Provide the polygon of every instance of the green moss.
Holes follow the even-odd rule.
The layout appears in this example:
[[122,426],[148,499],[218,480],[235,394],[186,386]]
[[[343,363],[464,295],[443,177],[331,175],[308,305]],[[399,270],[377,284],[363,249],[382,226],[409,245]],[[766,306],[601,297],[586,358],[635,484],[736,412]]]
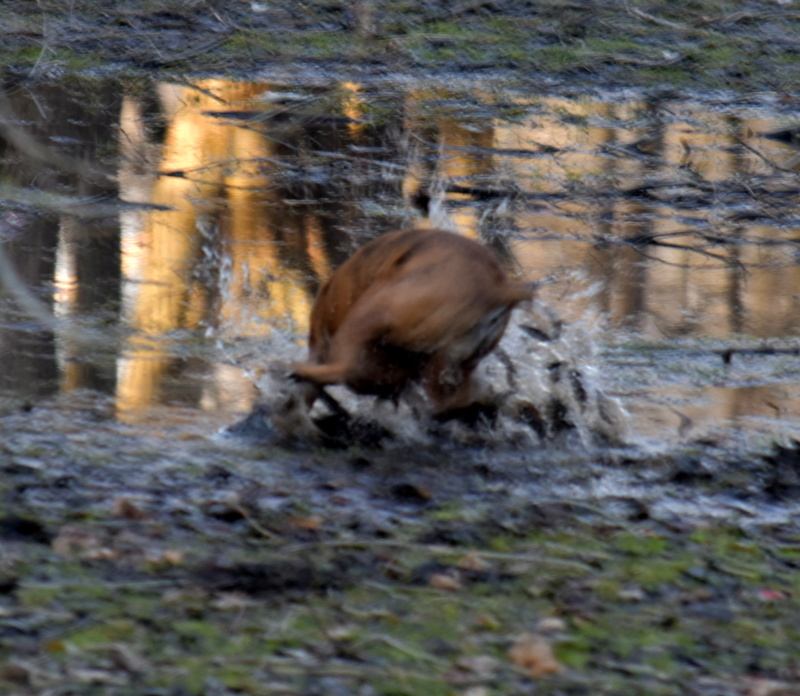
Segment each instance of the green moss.
[[[781,51],[775,52],[771,55],[771,60],[780,65],[784,65],[796,69],[800,63],[800,52],[794,51]],[[797,77],[796,73],[794,77]]]
[[39,46],[29,46],[18,51],[14,56],[11,62],[22,65],[31,65],[36,63],[43,54],[43,48]]
[[320,59],[340,57],[343,52],[348,52],[354,49],[358,42],[354,37],[340,32],[311,32],[303,35],[302,43],[307,56]]
[[126,614],[138,619],[148,620],[159,612],[163,610],[163,601],[161,597],[150,595],[145,595],[127,592],[122,595],[123,602],[122,607]]
[[192,620],[185,620],[183,621],[177,621],[172,624],[172,629],[179,634],[195,638],[210,639],[215,641],[219,640],[221,634],[219,627],[208,621]]
[[424,29],[424,34],[461,36],[469,36],[475,34],[470,30],[462,24],[455,22],[449,22],[442,21],[429,24]]
[[679,578],[681,573],[691,566],[691,559],[677,559],[671,558],[662,560],[656,558],[652,558],[635,563],[627,568],[631,580],[639,584],[646,589],[654,589],[661,585],[676,582]]
[[667,547],[667,540],[659,536],[639,535],[628,533],[619,534],[616,540],[616,545],[619,550],[638,556],[648,556],[663,552]]
[[113,642],[129,640],[136,633],[136,623],[126,619],[119,619],[71,633],[65,637],[65,642],[77,649],[86,649],[101,646],[106,646]]
[[[695,85],[751,88],[752,76],[769,74],[768,83],[785,90],[800,80],[794,68],[798,62],[797,52],[769,40],[777,20],[788,33],[798,27],[798,20],[789,15],[778,20],[769,12],[759,13],[756,8],[745,20],[729,23],[709,22],[705,19],[731,15],[724,3],[703,0],[679,6],[659,0],[642,9],[657,20],[636,16],[621,5],[579,6],[557,0],[547,0],[523,17],[510,5],[509,12],[477,8],[456,16],[445,15],[434,6],[404,2],[380,9],[378,41],[353,32],[353,18],[338,4],[309,2],[289,9],[285,22],[265,23],[259,17],[246,14],[230,23],[235,29],[221,46],[200,54],[192,51],[191,13],[179,3],[170,3],[169,14],[187,22],[185,42],[172,43],[163,54],[152,50],[155,61],[172,51],[176,57],[169,65],[171,70],[236,71],[259,68],[265,59],[299,60],[372,61],[379,55],[410,61],[423,68],[439,68],[443,64],[506,67],[571,74],[587,73],[627,85]],[[42,68],[55,64],[68,70],[81,71],[128,59],[134,69],[143,56],[133,47],[131,56],[125,56],[125,30],[133,25],[127,12],[116,14],[92,0],[70,4],[69,13],[77,25],[108,22],[103,41],[92,41],[88,32],[77,42],[73,32],[51,32],[43,46],[30,40],[46,21],[57,24],[65,14],[58,3],[16,5],[5,18],[12,28],[1,59],[4,64]],[[681,65],[657,67],[663,48],[684,54]],[[165,11],[163,2],[137,6],[136,19]],[[613,63],[613,69],[604,74],[604,66]],[[180,61],[183,52],[192,57]],[[630,56],[636,60],[615,61]],[[285,9],[279,2],[278,15]],[[157,31],[151,35],[157,44]]]
[[638,42],[626,37],[617,37],[607,38],[596,37],[592,38],[588,38],[585,43],[585,52],[594,52],[600,54],[613,54],[629,52],[637,52],[647,47]]
[[741,63],[741,59],[746,49],[744,46],[739,46],[729,42],[714,41],[706,44],[701,51],[694,51],[690,56],[699,64],[710,69],[732,67],[737,62]]
[[622,585],[620,579],[607,577],[600,580],[595,584],[594,589],[595,594],[603,601],[610,602],[619,601]]
[[578,48],[570,46],[555,45],[542,48],[537,50],[535,55],[541,62],[542,66],[545,70],[560,71],[570,69],[582,64],[584,61]]
[[228,688],[238,692],[258,694],[262,692],[264,686],[261,680],[254,676],[252,666],[248,665],[234,664],[222,664],[214,677]]
[[[756,540],[731,527],[709,526],[687,534],[662,535],[644,527],[612,532],[584,523],[536,530],[529,538],[503,534],[490,535],[476,550],[487,549],[486,561],[497,574],[471,580],[464,574],[461,589],[446,591],[415,583],[416,570],[433,561],[456,566],[461,555],[399,545],[380,552],[393,568],[392,580],[374,571],[364,580],[323,595],[304,595],[299,603],[277,596],[274,601],[250,601],[245,610],[215,608],[213,597],[190,593],[173,597],[166,605],[159,587],[133,587],[124,591],[103,582],[101,565],[47,558],[48,571],[77,581],[52,587],[23,586],[17,593],[23,607],[58,606],[66,616],[92,616],[93,623],[75,632],[72,617],[59,629],[64,644],[91,664],[104,658],[108,645],[120,643],[143,656],[152,665],[142,687],[166,689],[180,682],[190,694],[202,694],[211,682],[245,692],[257,692],[261,662],[275,659],[292,669],[301,667],[291,656],[335,650],[359,658],[345,669],[347,689],[368,683],[375,694],[454,693],[448,677],[458,656],[491,655],[497,660],[497,694],[519,693],[506,652],[515,635],[532,629],[542,617],[563,616],[568,626],[564,635],[553,639],[557,659],[597,685],[600,693],[661,693],[678,696],[670,681],[683,679],[686,659],[737,675],[757,652],[760,667],[777,671],[788,669],[792,658],[786,648],[800,640],[800,610],[790,601],[762,599],[762,589],[783,589],[787,598],[798,584],[793,572]],[[541,682],[570,693],[571,671]],[[475,524],[481,519],[477,511],[468,522],[455,504],[448,511],[452,523]],[[625,664],[625,678],[602,665]],[[654,671],[665,676],[657,690],[649,680]],[[324,566],[331,558],[324,550],[313,561]],[[490,549],[502,549],[508,558],[492,559]],[[297,685],[300,677],[290,670],[284,678]],[[386,672],[385,679],[366,668],[376,665]]]
[[178,675],[167,673],[164,684],[171,685],[175,683],[179,683],[181,688],[190,694],[195,694],[199,696],[206,693],[207,682],[211,676],[215,671],[207,656],[204,655],[199,657],[190,657],[180,661],[176,664]]
[[48,605],[54,601],[59,595],[59,589],[55,587],[45,586],[23,586],[16,593],[17,598],[21,605],[27,607],[43,607]]
[[453,692],[452,687],[444,682],[413,675],[401,674],[388,678],[378,678],[374,684],[375,692],[381,696],[419,696],[419,694],[430,694],[430,696],[452,696]]

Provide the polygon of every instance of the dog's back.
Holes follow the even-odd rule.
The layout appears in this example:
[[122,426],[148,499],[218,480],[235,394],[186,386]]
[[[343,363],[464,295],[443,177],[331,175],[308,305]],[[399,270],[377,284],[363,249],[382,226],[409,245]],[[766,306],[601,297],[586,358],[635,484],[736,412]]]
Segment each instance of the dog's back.
[[366,245],[345,262],[323,286],[312,309],[308,362],[293,365],[294,375],[318,385],[344,383],[357,392],[395,398],[413,381],[422,381],[438,412],[467,406],[472,398],[471,375],[476,365],[499,343],[514,305],[533,296],[532,285],[510,280],[494,253],[483,245],[453,233],[436,230],[413,229],[387,233]]

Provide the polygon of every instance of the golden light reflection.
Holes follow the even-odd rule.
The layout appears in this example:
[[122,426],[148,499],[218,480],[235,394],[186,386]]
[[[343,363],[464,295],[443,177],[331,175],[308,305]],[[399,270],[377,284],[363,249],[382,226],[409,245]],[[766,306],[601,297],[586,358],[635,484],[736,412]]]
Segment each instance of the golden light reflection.
[[[56,253],[53,302],[53,309],[56,316],[63,319],[69,317],[75,309],[79,291],[74,245],[69,243],[69,236],[64,227],[72,221],[63,221],[59,231]],[[57,353],[59,364],[59,388],[61,392],[69,392],[81,386],[82,371],[75,359],[80,349],[80,342],[68,335],[60,336]]]
[[[191,87],[164,85],[159,90],[168,126],[158,165],[159,175],[152,183],[151,202],[159,208],[143,217],[140,229],[128,232],[123,249],[130,323],[136,334],[127,347],[118,367],[117,408],[122,419],[136,419],[143,409],[158,400],[160,386],[172,360],[166,339],[175,329],[197,329],[203,324],[240,335],[262,335],[277,323],[304,331],[312,299],[300,272],[282,263],[277,235],[284,222],[275,216],[278,209],[270,188],[272,183],[266,160],[274,154],[275,143],[256,130],[244,128],[208,113],[247,106],[268,86],[208,80]],[[315,261],[318,268],[325,264],[319,252]],[[129,138],[134,138],[135,129],[129,128]]]
[[781,422],[800,419],[800,395],[797,388],[784,385],[771,385],[723,388],[719,387],[696,388],[675,385],[668,389],[655,389],[649,392],[647,400],[637,402],[635,418],[639,438],[662,442],[667,437],[677,433],[681,438],[700,437],[719,428],[779,433]]
[[363,98],[361,85],[353,82],[343,82],[341,85],[344,95],[342,107],[343,114],[352,121],[348,125],[349,130],[354,139],[358,139],[365,129],[365,125],[362,120],[365,114],[365,103]]
[[[656,207],[618,197],[607,202],[581,193],[582,185],[596,179],[607,186],[634,185],[652,178],[655,171],[679,185],[682,177],[711,183],[731,181],[744,174],[769,174],[763,158],[739,146],[739,141],[770,129],[761,119],[732,120],[727,116],[688,108],[685,117],[651,124],[648,130],[604,125],[638,117],[632,105],[545,98],[536,101],[530,121],[519,124],[496,123],[494,147],[503,150],[523,150],[541,155],[507,159],[515,171],[514,182],[529,194],[559,194],[574,186],[576,197],[556,198],[556,202],[538,206],[522,206],[515,219],[516,228],[538,237],[551,237],[551,241],[514,241],[514,253],[531,277],[563,276],[562,287],[544,288],[543,293],[567,309],[567,316],[583,316],[592,309],[604,312],[612,326],[634,328],[647,338],[686,334],[720,336],[747,331],[760,336],[784,334],[798,325],[797,265],[788,258],[785,246],[744,246],[735,259],[722,247],[701,250],[697,238],[671,207],[667,188],[664,205]],[[647,238],[666,240],[670,246],[625,247],[614,243],[616,239]],[[698,231],[716,233],[713,220],[706,222],[689,210],[685,218],[696,217]],[[747,232],[767,240],[775,238],[775,228],[750,227]]]
[[[387,153],[403,163],[397,197],[407,201],[419,193],[440,194],[450,184],[521,192],[518,201],[509,195],[509,227],[521,233],[509,246],[527,278],[555,278],[541,293],[568,321],[602,313],[611,325],[651,340],[674,336],[781,335],[795,331],[800,321],[798,298],[800,271],[781,246],[699,247],[700,233],[718,231],[706,210],[676,207],[681,181],[729,182],[744,174],[764,175],[771,170],[761,158],[737,144],[770,127],[758,119],[731,120],[691,104],[680,104],[671,118],[649,119],[646,104],[553,98],[519,99],[529,115],[512,121],[474,117],[450,106],[430,109],[431,102],[446,102],[447,93],[414,89],[404,92],[397,117],[407,150]],[[177,330],[206,330],[223,337],[260,337],[275,329],[304,334],[316,286],[331,273],[330,222],[313,205],[331,195],[327,183],[288,195],[281,177],[297,168],[310,179],[318,174],[317,162],[280,160],[298,153],[291,138],[306,138],[322,151],[352,156],[346,145],[369,140],[372,126],[364,119],[371,97],[369,87],[349,81],[331,88],[341,111],[351,121],[340,127],[346,137],[328,140],[304,121],[273,134],[266,121],[226,118],[225,113],[280,109],[259,98],[270,86],[207,80],[194,86],[161,85],[159,94],[167,128],[156,158],[160,175],[146,179],[131,164],[119,177],[130,200],[147,200],[165,209],[125,215],[122,223],[126,308],[137,337],[129,342],[119,366],[117,402],[121,414],[140,412],[159,399],[159,391],[172,362],[169,338]],[[444,197],[453,227],[469,237],[480,237],[493,224],[486,203],[467,193],[451,192]],[[154,155],[139,141],[147,136],[136,124],[141,115],[134,100],[125,100],[121,119],[128,162],[141,162]],[[249,394],[247,380],[234,370],[216,370],[210,394]],[[659,188],[661,202],[621,194],[626,189],[653,180],[675,184]],[[774,240],[775,227],[747,225],[746,233]],[[631,240],[666,240],[668,244],[624,244]]]

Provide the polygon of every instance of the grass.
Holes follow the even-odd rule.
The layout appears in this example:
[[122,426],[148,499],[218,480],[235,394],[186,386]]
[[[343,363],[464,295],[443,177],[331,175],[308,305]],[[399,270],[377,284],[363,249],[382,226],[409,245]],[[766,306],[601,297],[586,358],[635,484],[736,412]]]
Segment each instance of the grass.
[[[44,61],[78,72],[104,66],[108,61],[133,68],[150,63],[163,65],[162,70],[238,73],[264,69],[264,61],[287,62],[324,61],[345,65],[359,64],[401,71],[481,68],[518,72],[518,76],[544,75],[574,80],[584,75],[595,85],[598,80],[629,86],[665,85],[749,89],[752,76],[770,74],[770,81],[785,90],[800,84],[795,47],[789,37],[800,31],[800,18],[790,10],[776,11],[774,5],[762,1],[748,7],[747,15],[732,11],[728,3],[705,0],[682,5],[680,14],[671,3],[589,5],[582,7],[554,0],[488,9],[469,9],[455,18],[436,9],[409,2],[393,3],[390,9],[375,1],[376,31],[371,35],[358,32],[357,15],[340,5],[328,3],[270,3],[265,10],[253,12],[247,3],[225,2],[213,12],[201,5],[192,16],[178,3],[172,4],[170,21],[164,20],[163,3],[142,4],[135,10],[116,5],[100,7],[98,0],[75,0],[66,14],[55,4],[29,1],[17,3],[6,21],[13,27],[46,27],[47,31],[11,33],[4,48],[4,62],[26,70]],[[225,40],[206,50],[203,43],[216,37]],[[182,34],[174,28],[181,17],[188,23]],[[214,34],[203,34],[203,22],[216,29]]]
[[[293,694],[314,683],[336,684],[353,693],[366,686],[382,696],[454,693],[465,686],[490,688],[493,694],[514,694],[534,687],[526,673],[510,662],[507,651],[517,635],[532,630],[547,617],[560,617],[565,629],[548,637],[564,670],[538,680],[536,693],[583,693],[589,683],[595,693],[685,694],[686,686],[716,678],[736,689],[750,673],[789,678],[798,665],[792,648],[800,638],[800,609],[790,598],[800,592],[800,576],[788,561],[799,554],[793,546],[782,557],[772,552],[770,540],[749,538],[741,529],[710,525],[684,532],[661,531],[649,525],[616,529],[584,522],[536,532],[532,539],[504,534],[489,536],[482,545],[447,549],[409,545],[364,547],[374,561],[336,590],[275,596],[209,591],[191,567],[147,571],[150,582],[131,580],[122,592],[111,577],[126,571],[116,562],[78,561],[51,556],[40,558],[36,574],[69,581],[44,582],[21,577],[16,617],[50,616],[39,645],[0,640],[0,665],[20,660],[36,663],[43,685],[58,672],[105,674],[106,685],[93,693],[129,693],[111,685],[130,684],[131,675],[108,658],[120,653],[148,668],[135,676],[139,689],[182,688],[189,694],[204,694],[213,683],[235,693],[259,693],[265,681],[278,680]],[[442,572],[461,574],[461,583],[453,589],[438,589],[425,576],[432,564]],[[321,546],[309,555],[318,563],[332,562],[339,551]],[[273,557],[271,552],[250,549],[250,561]],[[584,573],[558,560],[585,565]],[[475,573],[464,569],[482,559]],[[234,533],[229,544],[242,543]]]

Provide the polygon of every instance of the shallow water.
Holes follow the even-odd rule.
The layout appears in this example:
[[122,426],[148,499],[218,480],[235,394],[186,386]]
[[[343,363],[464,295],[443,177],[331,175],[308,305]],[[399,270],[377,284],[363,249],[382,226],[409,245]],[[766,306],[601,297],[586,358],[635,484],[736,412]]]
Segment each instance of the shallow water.
[[302,356],[309,309],[318,286],[355,248],[381,232],[407,225],[443,225],[495,247],[519,276],[548,279],[539,297],[569,323],[581,323],[595,348],[591,365],[604,392],[618,397],[632,416],[631,436],[654,443],[724,431],[728,435],[795,435],[800,425],[798,337],[800,333],[796,174],[800,157],[791,143],[763,136],[791,125],[790,111],[768,94],[750,100],[678,95],[542,96],[484,84],[453,86],[342,83],[295,85],[204,80],[186,84],[73,79],[61,84],[6,84],[0,107],[3,133],[0,235],[4,262],[0,338],[4,367],[0,376],[0,405],[9,408],[85,387],[112,395],[118,419],[131,423],[176,420],[195,408],[221,426],[248,411],[257,397],[258,371],[274,357]]

